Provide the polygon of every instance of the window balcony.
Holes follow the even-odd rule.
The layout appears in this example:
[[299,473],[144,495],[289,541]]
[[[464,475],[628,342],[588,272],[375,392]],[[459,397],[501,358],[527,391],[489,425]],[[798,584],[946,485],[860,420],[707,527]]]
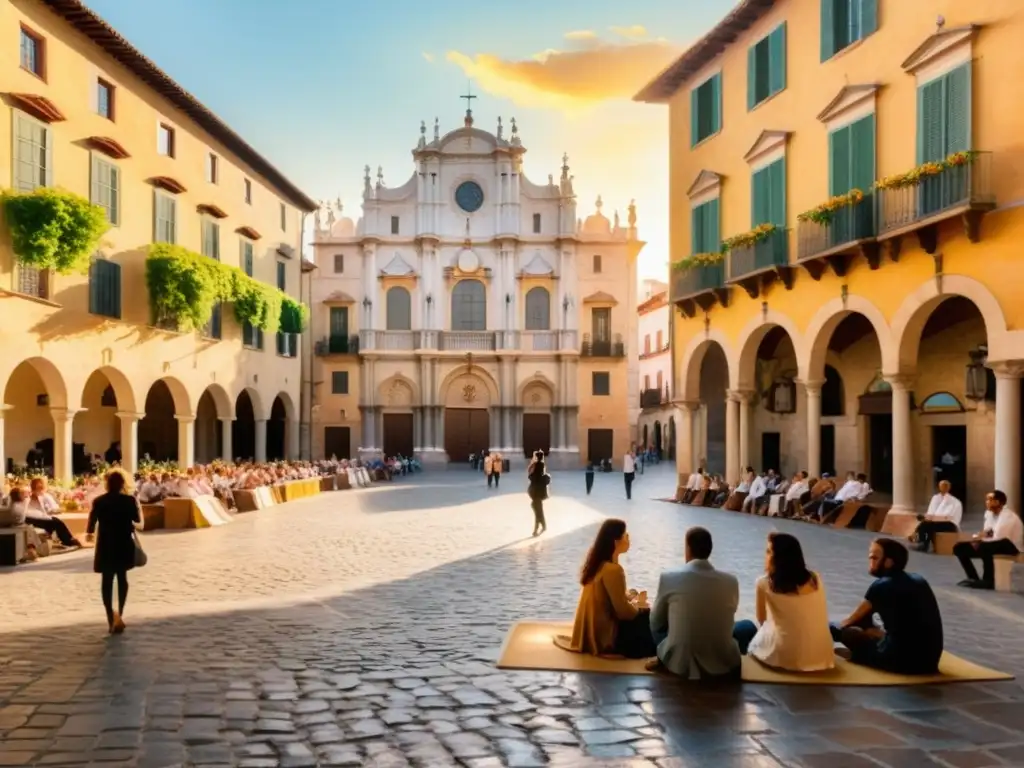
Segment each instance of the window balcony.
[[641,409],[656,409],[670,402],[667,386],[663,389],[653,388],[644,389],[641,393],[640,398],[640,405]]
[[976,152],[962,165],[944,160],[940,172],[920,176],[916,182],[878,190],[879,240],[889,243],[889,253],[894,259],[898,258],[902,236],[915,233],[921,247],[927,254],[934,254],[938,247],[938,225],[943,222],[961,216],[967,237],[973,243],[980,239],[980,224],[984,214],[996,208],[996,199],[991,182],[992,152]]
[[593,341],[590,334],[584,334],[581,349],[581,357],[590,357],[619,358],[626,357],[626,352],[625,345],[620,334],[616,334],[614,341],[602,338]]
[[415,332],[408,330],[372,330],[361,332],[360,342],[363,349],[379,351],[412,351],[415,347]]
[[851,261],[857,255],[863,255],[873,270],[879,267],[879,250],[876,238],[875,195],[866,193],[860,202],[837,209],[825,223],[808,220],[800,221],[797,229],[798,251],[798,261],[813,279],[819,280],[826,269],[831,268],[837,276],[844,277]]
[[440,333],[439,348],[442,351],[474,352],[481,351],[494,351],[496,347],[495,333],[491,331],[444,331]]
[[782,281],[788,290],[793,286],[793,271],[789,261],[789,229],[777,228],[752,245],[732,247],[728,257],[729,265],[728,282],[742,287],[751,298],[757,299],[762,290],[778,280]]
[[703,311],[709,310],[717,300],[723,307],[728,306],[728,291],[725,285],[725,266],[724,261],[717,264],[693,267],[688,269],[671,269],[670,301],[678,306],[687,317],[694,317],[698,307]]
[[314,346],[314,354],[319,357],[323,357],[333,355],[341,355],[358,354],[360,347],[360,341],[359,336],[353,335],[348,336],[342,335],[331,335],[317,341]]

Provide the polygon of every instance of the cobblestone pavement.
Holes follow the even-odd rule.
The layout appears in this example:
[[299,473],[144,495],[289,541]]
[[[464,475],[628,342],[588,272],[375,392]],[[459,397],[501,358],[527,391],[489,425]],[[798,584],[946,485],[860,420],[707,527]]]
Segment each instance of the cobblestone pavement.
[[[688,525],[704,524],[715,534],[717,564],[737,572],[743,586],[741,613],[749,616],[766,535],[774,521],[652,501],[670,494],[675,481],[670,466],[639,477],[632,503],[623,501],[621,475],[598,476],[594,496],[584,497],[582,474],[556,474],[547,535],[537,540],[526,537],[533,525],[521,483],[507,476],[501,492],[487,491],[480,477],[463,471],[429,474],[370,489],[331,494],[238,518],[233,524],[212,530],[147,535],[150,566],[133,573],[126,635],[107,638],[89,553],[68,554],[0,573],[0,765],[183,767],[188,766],[590,766],[725,767],[1024,766],[1024,693],[1018,683],[879,689],[749,686],[704,691],[669,679],[498,671],[492,666],[508,626],[519,618],[569,618],[578,593],[574,574],[601,518],[612,513],[628,519],[634,547],[623,562],[633,586],[654,589],[658,571],[681,560],[682,536]],[[949,650],[1024,677],[1024,602],[1019,597],[957,591],[957,565],[951,558],[914,555],[912,566],[930,577],[944,609]],[[799,534],[813,566],[824,575],[834,617],[848,613],[865,590],[867,534],[778,522]]]

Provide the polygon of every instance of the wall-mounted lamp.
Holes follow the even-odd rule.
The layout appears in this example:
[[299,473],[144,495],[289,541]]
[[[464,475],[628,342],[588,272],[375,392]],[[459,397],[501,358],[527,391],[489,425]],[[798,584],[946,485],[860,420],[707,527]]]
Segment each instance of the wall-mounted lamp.
[[368,308],[372,306],[372,300],[367,297],[364,297],[362,304],[363,304],[364,308]]
[[432,294],[428,293],[426,297],[426,304],[431,305],[433,301]]
[[511,304],[512,300],[512,297],[510,293],[506,293],[505,297],[505,301],[507,305]]
[[568,296],[564,296],[566,297],[563,297],[563,301],[562,305],[564,311],[568,311],[568,310],[570,306],[571,302]]
[[965,394],[966,398],[975,401],[984,400],[987,393],[988,375],[984,362],[987,357],[987,347],[980,347],[968,353],[972,361],[966,367],[966,379]]

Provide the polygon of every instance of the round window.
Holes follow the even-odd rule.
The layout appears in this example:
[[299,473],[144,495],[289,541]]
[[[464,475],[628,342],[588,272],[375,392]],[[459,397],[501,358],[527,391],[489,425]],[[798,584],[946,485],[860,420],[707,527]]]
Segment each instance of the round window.
[[461,209],[468,213],[473,213],[480,209],[484,200],[484,194],[480,185],[473,181],[466,181],[458,186],[455,193],[455,198],[456,202]]

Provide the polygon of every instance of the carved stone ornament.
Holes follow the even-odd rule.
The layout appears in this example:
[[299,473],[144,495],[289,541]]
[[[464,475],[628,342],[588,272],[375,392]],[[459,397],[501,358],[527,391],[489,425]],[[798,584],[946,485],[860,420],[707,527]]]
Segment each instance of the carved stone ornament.
[[477,397],[476,388],[474,384],[466,384],[462,390],[462,395],[464,402],[471,403],[475,401]]

